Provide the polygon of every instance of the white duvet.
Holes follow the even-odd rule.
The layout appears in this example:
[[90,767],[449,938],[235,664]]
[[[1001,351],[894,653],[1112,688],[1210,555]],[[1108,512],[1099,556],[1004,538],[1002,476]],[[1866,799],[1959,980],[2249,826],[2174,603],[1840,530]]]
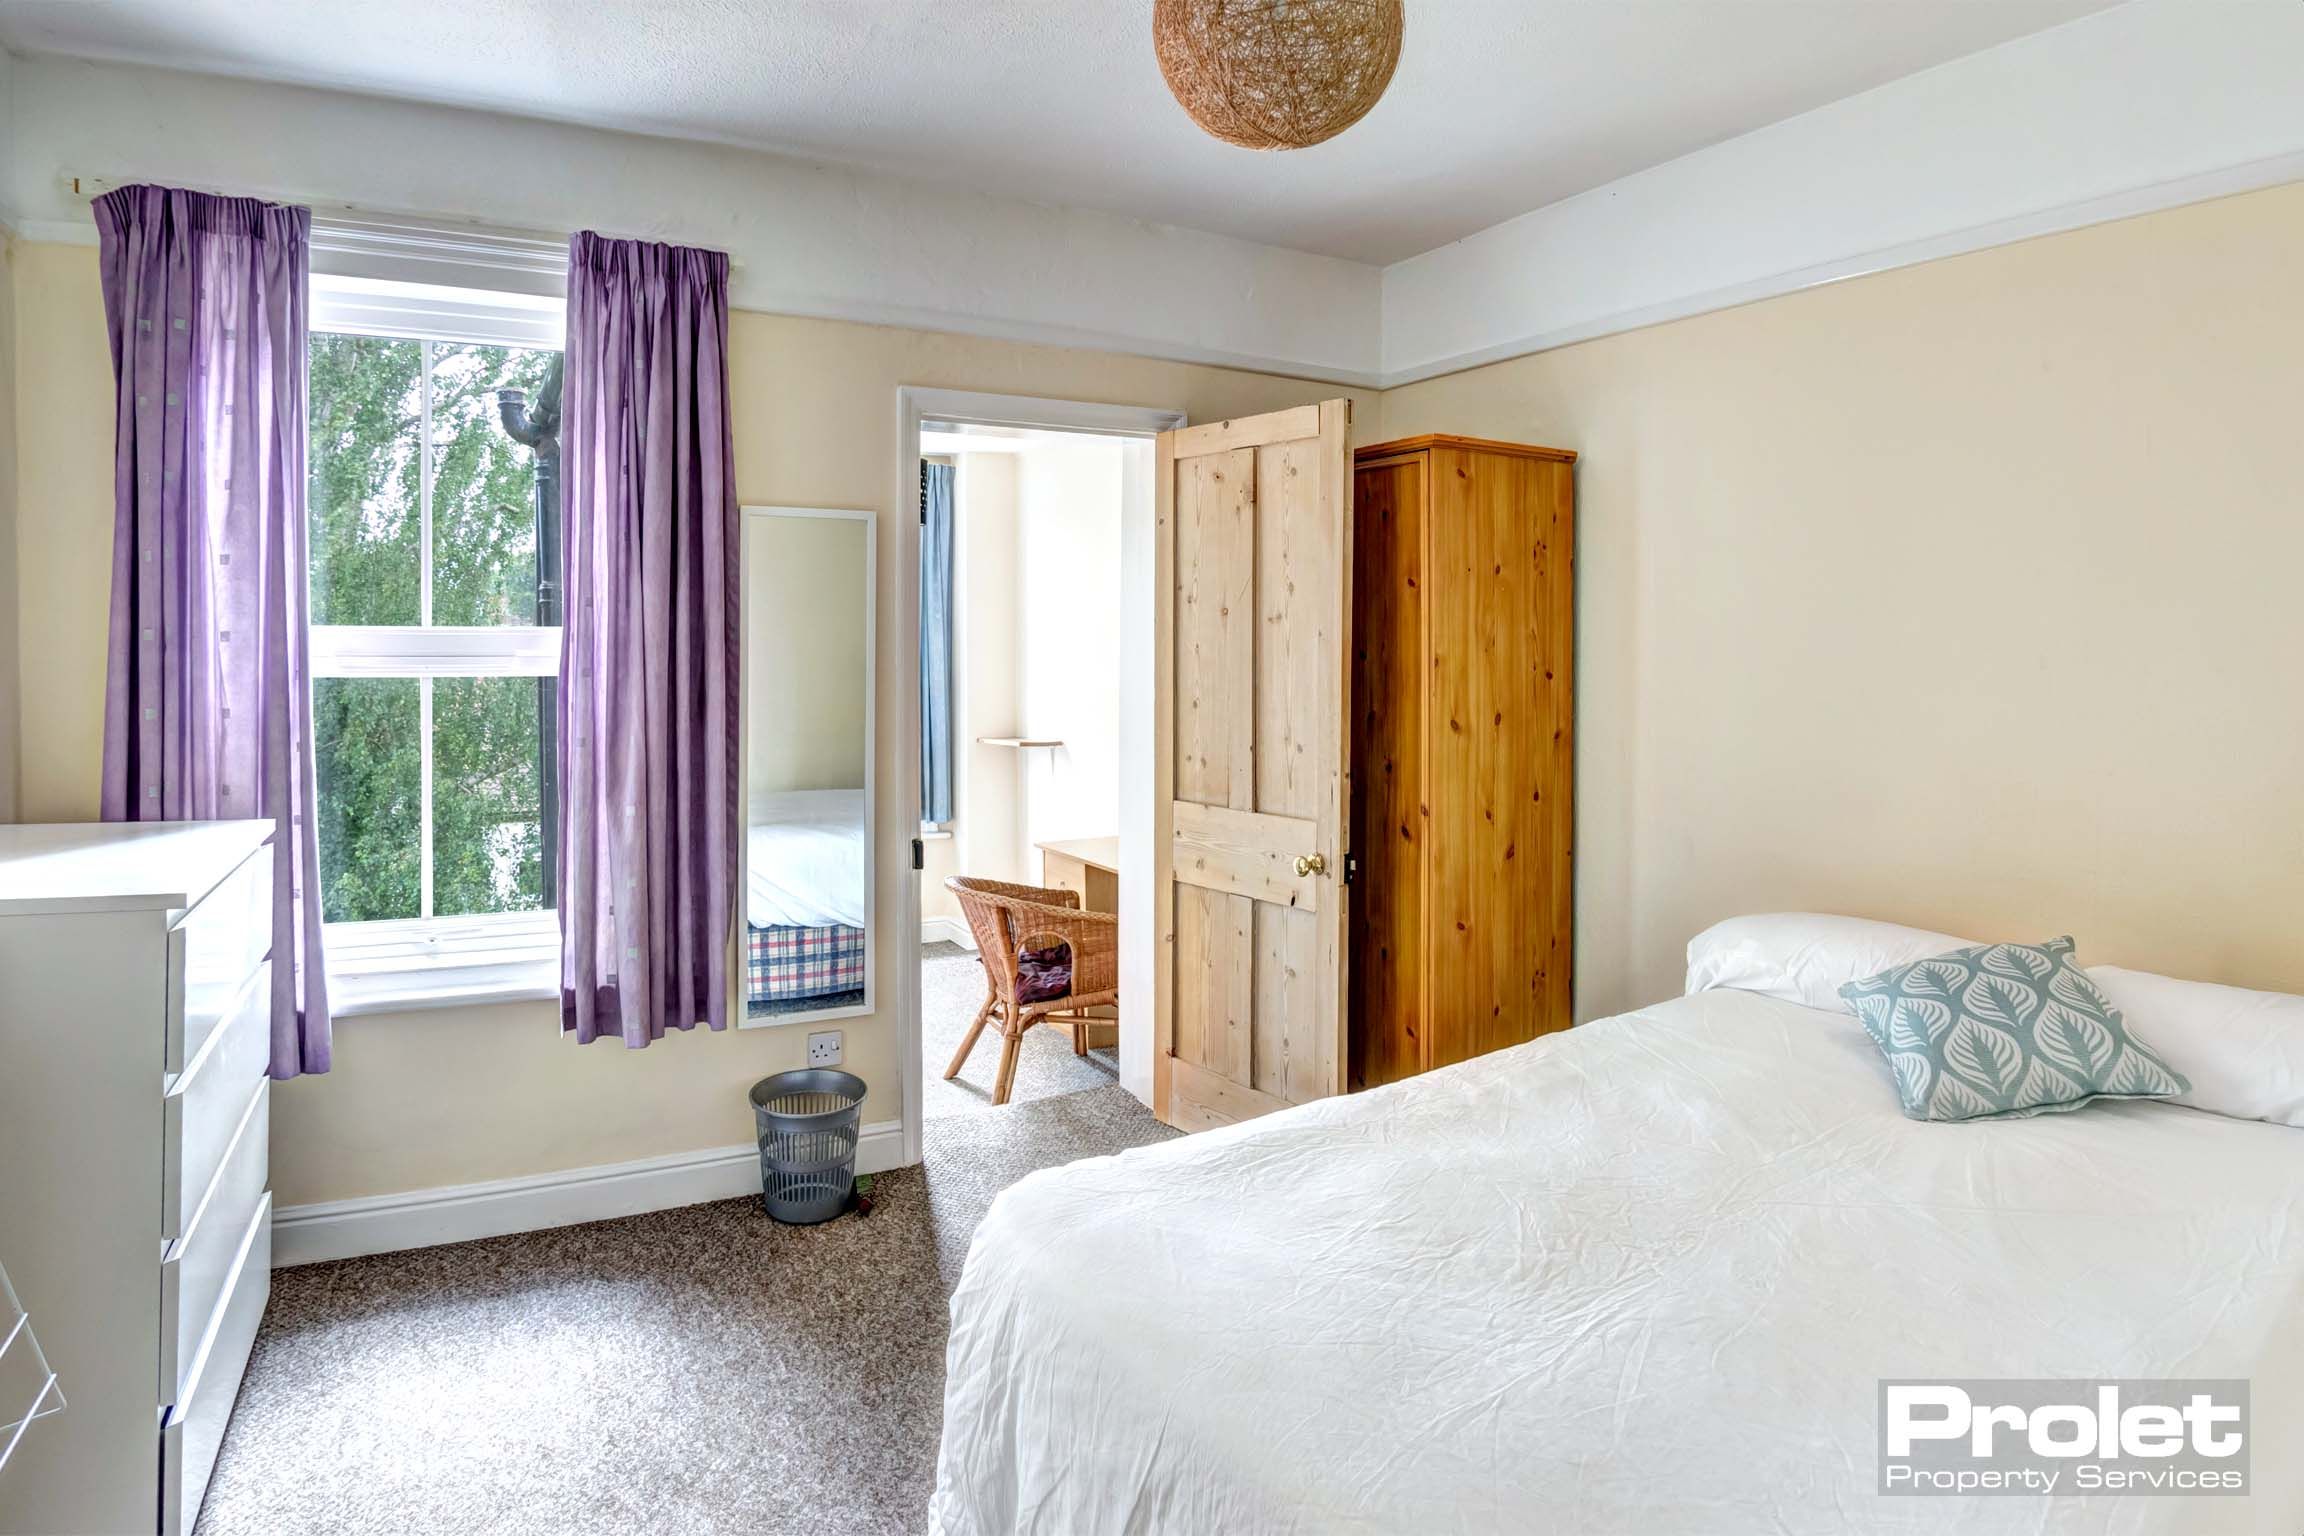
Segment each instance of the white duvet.
[[[975,1237],[953,1305],[947,1396],[933,1523],[943,1533],[1541,1532],[1730,1535],[1743,1532],[2304,1533],[2304,1131],[2145,1102],[1968,1126],[1904,1120],[1874,1048],[1850,1018],[1746,993],[1716,990],[1598,1023],[1395,1086],[1027,1178],[998,1197]],[[1875,1493],[1878,1381],[1932,1377],[2253,1377],[2253,1497],[1884,1498]]]
[[866,927],[864,795],[862,789],[783,792],[755,797],[748,816],[746,918],[750,927]]

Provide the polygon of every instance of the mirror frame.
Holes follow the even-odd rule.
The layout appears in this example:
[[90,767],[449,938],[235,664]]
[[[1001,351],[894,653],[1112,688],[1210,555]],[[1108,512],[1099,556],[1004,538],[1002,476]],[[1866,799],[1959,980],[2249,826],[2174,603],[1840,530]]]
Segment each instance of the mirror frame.
[[863,509],[743,504],[738,570],[744,643],[739,645],[740,753],[748,764],[751,744],[750,683],[754,661],[749,644],[754,599],[746,577],[757,528],[769,518],[838,519],[864,524],[863,622],[865,627],[864,708],[864,903],[868,920],[864,930],[864,986],[862,1002],[779,1013],[756,1018],[750,1014],[747,992],[748,924],[744,912],[749,870],[749,785],[745,785],[744,839],[739,846],[737,962],[735,967],[737,1028],[755,1029],[868,1017],[876,1013],[879,913],[877,868],[881,841],[877,827],[877,512]]

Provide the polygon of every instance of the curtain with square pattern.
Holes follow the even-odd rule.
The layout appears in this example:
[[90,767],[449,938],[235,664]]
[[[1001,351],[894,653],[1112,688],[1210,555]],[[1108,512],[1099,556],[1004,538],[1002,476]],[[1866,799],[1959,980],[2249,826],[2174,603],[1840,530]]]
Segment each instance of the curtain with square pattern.
[[727,387],[728,259],[723,253],[581,233],[571,243],[563,414],[565,596],[560,683],[562,1027],[582,1043],[609,1036],[642,1048],[672,1028],[725,1028],[730,1007],[742,772],[739,718],[740,548]]
[[274,824],[271,1074],[278,1079],[328,1071],[332,1045],[322,947],[308,641],[306,482],[307,209],[137,184],[96,199],[102,285],[116,382],[114,528],[101,807],[105,821],[259,819]]

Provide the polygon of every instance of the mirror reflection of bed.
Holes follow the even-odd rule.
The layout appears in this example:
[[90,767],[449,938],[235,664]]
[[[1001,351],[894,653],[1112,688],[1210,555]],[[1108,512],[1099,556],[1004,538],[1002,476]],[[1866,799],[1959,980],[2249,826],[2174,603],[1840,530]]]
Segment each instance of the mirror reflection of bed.
[[743,558],[746,613],[745,1013],[748,1024],[861,1014],[870,1008],[871,871],[867,854],[870,821],[872,525],[869,513],[747,507]]

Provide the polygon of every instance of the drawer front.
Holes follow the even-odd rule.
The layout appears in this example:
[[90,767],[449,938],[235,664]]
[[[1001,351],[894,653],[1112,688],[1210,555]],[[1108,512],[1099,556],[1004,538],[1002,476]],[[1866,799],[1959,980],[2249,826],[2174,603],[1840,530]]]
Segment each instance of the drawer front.
[[169,982],[165,1072],[178,1075],[201,1051],[208,1037],[229,1014],[251,972],[269,953],[272,931],[272,846],[266,843],[176,923],[169,936]]
[[168,1249],[161,1264],[161,1338],[158,1403],[177,1404],[201,1340],[215,1316],[251,1216],[264,1203],[268,1184],[268,1079],[257,1079],[206,1195],[187,1221],[187,1232]]
[[160,1530],[163,1536],[191,1536],[268,1299],[271,1264],[271,1201],[267,1194],[241,1234],[213,1324],[194,1360],[183,1398],[165,1417],[160,1435]]
[[271,964],[264,960],[246,983],[224,1024],[215,1030],[164,1095],[163,1188],[163,1242],[182,1236],[185,1222],[199,1209],[231,1145],[256,1078],[268,1073],[271,1030]]

